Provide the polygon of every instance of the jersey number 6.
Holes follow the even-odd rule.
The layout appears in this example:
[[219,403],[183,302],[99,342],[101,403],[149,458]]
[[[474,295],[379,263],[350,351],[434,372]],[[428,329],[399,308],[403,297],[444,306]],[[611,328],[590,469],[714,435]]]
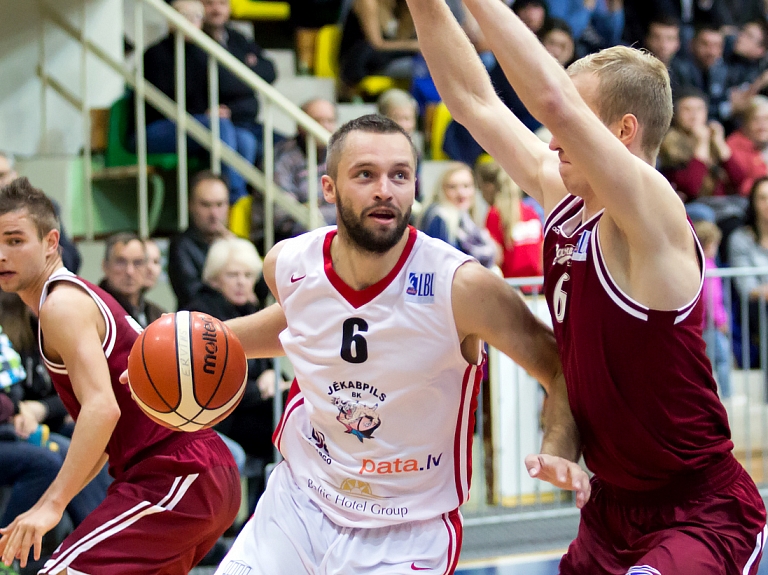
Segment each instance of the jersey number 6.
[[360,332],[368,332],[368,323],[361,318],[353,317],[344,321],[343,325],[342,342],[340,354],[341,358],[350,363],[356,364],[365,362],[368,357],[367,342]]

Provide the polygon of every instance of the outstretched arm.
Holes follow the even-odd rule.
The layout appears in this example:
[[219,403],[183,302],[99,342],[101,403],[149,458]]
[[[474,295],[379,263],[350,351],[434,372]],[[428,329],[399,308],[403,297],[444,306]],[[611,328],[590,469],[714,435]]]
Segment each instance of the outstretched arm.
[[3,562],[7,565],[16,557],[21,558],[21,565],[25,567],[30,548],[34,548],[34,558],[39,560],[43,535],[58,523],[67,505],[86,483],[94,469],[101,463],[108,442],[120,416],[120,411],[112,388],[109,370],[101,343],[105,329],[103,318],[94,301],[80,288],[64,284],[54,288],[41,310],[40,321],[45,343],[45,353],[54,358],[59,358],[66,366],[76,396],[81,407],[66,458],[56,478],[32,509],[20,515],[6,528],[1,530],[0,549]]
[[[585,102],[568,75],[520,19],[500,0],[466,0],[466,4],[478,22],[511,84],[529,111],[549,129],[571,163],[584,173],[593,192],[610,217],[627,237],[631,245],[657,251],[663,242],[690,249],[693,245],[687,227],[683,206],[666,180],[650,165],[630,152],[625,142],[632,137],[639,138],[643,135],[627,116],[621,121],[606,127]],[[584,88],[591,105],[596,106],[598,96],[612,90],[611,85],[597,88]]]
[[577,492],[577,504],[581,507],[589,498],[589,479],[577,463],[581,450],[579,433],[570,410],[565,382],[553,332],[540,320],[534,316],[518,293],[499,277],[475,262],[462,265],[455,274],[452,293],[454,315],[462,347],[477,349],[477,338],[481,339],[506,354],[540,382],[547,392],[543,413],[544,437],[540,454],[526,458],[526,464],[531,475],[553,483],[559,487]]
[[522,124],[497,96],[486,71],[474,48],[451,13],[444,0],[407,0],[416,28],[420,47],[439,93],[455,120],[465,126],[481,146],[499,162],[516,183],[543,205],[547,213],[551,210],[566,192],[558,171],[558,157],[540,140]]

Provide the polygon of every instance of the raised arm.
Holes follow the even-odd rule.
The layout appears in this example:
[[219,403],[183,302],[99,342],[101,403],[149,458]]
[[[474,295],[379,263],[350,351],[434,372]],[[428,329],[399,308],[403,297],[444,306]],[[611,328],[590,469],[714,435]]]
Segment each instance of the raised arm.
[[[562,149],[568,161],[584,174],[592,191],[610,218],[627,237],[631,246],[657,252],[662,245],[671,245],[692,251],[693,245],[682,205],[669,184],[653,167],[629,151],[628,145],[638,146],[643,133],[634,116],[628,114],[612,124],[609,130],[589,107],[566,72],[547,52],[536,37],[501,0],[466,0],[466,4],[477,20],[512,86],[531,113],[551,131],[554,137],[552,146]],[[582,89],[595,107],[599,95],[605,96],[614,87],[589,84],[597,78],[590,74],[584,74]]]
[[467,128],[480,145],[499,162],[516,183],[543,205],[546,212],[551,210],[566,192],[558,171],[558,157],[540,140],[522,124],[498,97],[484,67],[471,43],[453,16],[444,0],[407,0],[416,28],[420,47],[439,93],[455,120]]
[[120,416],[120,411],[112,387],[108,365],[101,343],[105,329],[104,320],[94,301],[80,288],[64,284],[54,288],[41,310],[40,321],[47,355],[65,364],[76,396],[81,405],[68,453],[56,478],[32,509],[19,516],[5,529],[1,530],[0,549],[5,564],[16,556],[21,557],[21,565],[25,566],[30,548],[34,546],[34,558],[40,559],[42,536],[58,523],[67,505],[86,483],[94,469],[102,463],[105,449]]
[[562,488],[577,491],[577,505],[582,507],[589,497],[589,482],[587,476],[576,463],[580,455],[580,436],[570,409],[565,381],[553,332],[540,320],[534,316],[518,293],[499,277],[475,262],[460,266],[454,278],[452,296],[453,308],[458,334],[463,349],[477,349],[478,338],[506,354],[540,382],[547,394],[543,411],[544,435],[540,454],[526,457],[526,464],[532,476],[541,478]]

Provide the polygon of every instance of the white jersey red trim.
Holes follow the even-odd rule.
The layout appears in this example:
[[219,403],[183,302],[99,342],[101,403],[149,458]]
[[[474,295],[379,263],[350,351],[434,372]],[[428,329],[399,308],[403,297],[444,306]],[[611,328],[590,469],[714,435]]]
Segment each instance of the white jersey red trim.
[[338,525],[353,527],[377,527],[437,517],[456,509],[469,497],[473,424],[477,390],[482,376],[481,366],[469,365],[463,357],[454,320],[451,295],[454,274],[459,266],[472,259],[445,243],[410,228],[407,244],[394,268],[385,278],[364,290],[353,290],[336,274],[329,254],[336,228],[323,228],[286,241],[276,261],[276,285],[289,327],[279,336],[296,375],[283,417],[273,439],[289,465],[299,487]]

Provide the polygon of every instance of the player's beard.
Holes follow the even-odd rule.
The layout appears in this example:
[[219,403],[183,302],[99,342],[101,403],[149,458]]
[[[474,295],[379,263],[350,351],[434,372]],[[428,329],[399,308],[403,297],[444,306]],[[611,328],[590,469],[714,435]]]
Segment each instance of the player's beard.
[[[388,203],[381,202],[370,208],[366,208],[359,216],[342,203],[341,196],[337,192],[336,197],[338,222],[346,234],[359,249],[372,253],[380,254],[385,253],[394,247],[402,237],[408,225],[411,214],[411,206],[404,214]],[[363,223],[368,212],[384,206],[391,208],[396,214],[396,226],[388,231],[377,232],[367,228]]]

